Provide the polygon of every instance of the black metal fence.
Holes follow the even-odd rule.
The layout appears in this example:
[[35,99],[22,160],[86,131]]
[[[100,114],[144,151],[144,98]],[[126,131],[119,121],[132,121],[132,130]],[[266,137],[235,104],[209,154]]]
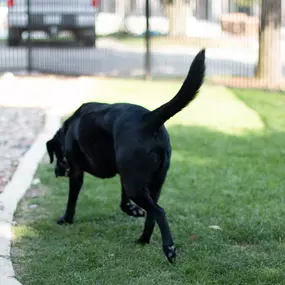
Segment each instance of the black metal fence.
[[[258,54],[258,21],[260,13],[259,0],[251,1],[250,7],[242,5],[236,0],[151,0],[127,0],[123,1],[107,0],[96,1],[84,0],[6,0],[0,4],[0,42],[0,72],[37,72],[73,75],[98,75],[128,77],[143,76],[163,77],[168,76],[184,76],[193,57],[201,47],[207,47],[208,67],[208,75],[219,76],[253,76]],[[89,27],[82,33],[80,26]]]

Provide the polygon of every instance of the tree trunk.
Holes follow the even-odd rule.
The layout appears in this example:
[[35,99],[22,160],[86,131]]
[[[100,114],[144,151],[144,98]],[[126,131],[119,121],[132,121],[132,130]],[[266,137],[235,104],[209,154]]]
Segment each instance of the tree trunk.
[[261,21],[259,31],[259,55],[258,64],[256,72],[256,77],[266,80],[270,84],[276,84],[281,80],[282,74],[281,44],[281,0],[263,0],[262,2]]
[[187,34],[187,20],[189,16],[190,9],[190,5],[183,0],[176,0],[172,1],[169,1],[173,3],[169,3],[165,4],[165,10],[164,8],[165,13],[169,20],[169,35],[173,37],[186,36]]

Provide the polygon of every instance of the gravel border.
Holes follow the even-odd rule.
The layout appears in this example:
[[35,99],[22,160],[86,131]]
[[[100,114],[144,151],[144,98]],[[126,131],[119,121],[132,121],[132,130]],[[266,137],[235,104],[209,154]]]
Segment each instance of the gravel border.
[[3,191],[5,186],[9,182],[19,163],[20,158],[23,156],[30,147],[43,127],[44,123],[44,110],[37,108],[30,108],[8,107],[0,106],[0,158],[1,162],[0,167],[0,196]]
[[43,158],[46,152],[45,145],[46,141],[51,138],[60,126],[60,118],[56,112],[52,110],[46,111],[46,119],[44,128],[41,134],[37,138],[30,149],[28,150],[20,160],[17,168],[10,182],[6,186],[4,191],[0,196],[0,275],[0,283],[7,285],[22,285],[15,277],[15,274],[10,257],[10,250],[12,239],[12,233],[13,217],[17,207],[18,203],[30,186],[39,163]]

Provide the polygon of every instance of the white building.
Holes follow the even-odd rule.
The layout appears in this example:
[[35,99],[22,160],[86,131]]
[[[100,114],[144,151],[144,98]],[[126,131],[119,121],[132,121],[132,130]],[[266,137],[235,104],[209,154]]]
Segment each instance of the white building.
[[[202,29],[207,29],[206,33],[211,34],[216,34],[220,28],[219,20],[222,15],[233,12],[243,12],[252,15],[259,16],[261,11],[260,7],[259,0],[255,0],[255,3],[250,7],[244,7],[237,5],[236,0],[178,0],[189,4],[188,26],[191,26],[193,22],[197,27],[200,25]],[[143,32],[145,21],[144,17],[145,13],[145,0],[101,0],[100,5],[100,11],[97,24],[98,30],[96,31],[100,33],[100,27],[102,27],[102,34],[104,34],[115,32],[122,28],[122,26],[126,25],[126,21],[131,24],[133,30],[139,27],[137,33]],[[149,0],[151,7],[151,27],[161,27],[160,32],[164,33],[167,28],[165,26],[168,21],[168,17],[165,17],[162,4],[161,5],[162,0]],[[285,0],[282,0],[282,22],[285,26]],[[193,28],[190,28],[189,35],[193,33]]]
[[[255,4],[250,7],[242,7],[237,5],[235,0],[184,0],[187,2],[193,7],[192,11],[192,15],[198,19],[203,20],[214,21],[218,21],[220,17],[223,13],[236,12],[245,12],[251,15],[260,15],[260,9],[259,0],[255,0]],[[128,14],[138,12],[144,14],[145,0],[101,0],[100,11],[106,13],[121,13]],[[150,0],[151,5],[152,15],[157,15],[162,13],[161,0]],[[282,0],[282,13],[285,17],[285,0]]]

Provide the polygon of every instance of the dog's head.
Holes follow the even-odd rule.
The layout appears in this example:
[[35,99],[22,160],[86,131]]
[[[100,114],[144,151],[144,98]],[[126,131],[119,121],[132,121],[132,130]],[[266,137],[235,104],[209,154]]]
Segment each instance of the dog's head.
[[56,164],[54,172],[56,177],[64,176],[68,176],[69,174],[69,169],[70,171],[66,157],[64,155],[64,135],[62,129],[60,129],[54,136],[51,140],[47,141],[46,146],[48,154],[50,159],[50,163],[53,163],[54,159],[54,155],[56,158]]

